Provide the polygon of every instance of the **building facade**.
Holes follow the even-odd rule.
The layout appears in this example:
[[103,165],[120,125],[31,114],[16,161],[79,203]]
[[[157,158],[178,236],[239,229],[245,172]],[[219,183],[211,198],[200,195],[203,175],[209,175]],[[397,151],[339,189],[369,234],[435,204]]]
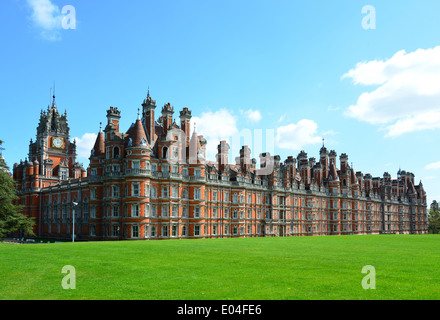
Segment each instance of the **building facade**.
[[348,163],[348,156],[343,153],[338,157],[335,151],[322,146],[318,161],[302,150],[296,158],[289,156],[283,163],[278,156],[261,153],[259,168],[256,160],[250,158],[251,150],[243,145],[234,165],[229,163],[229,145],[225,140],[219,143],[216,161],[205,161],[207,140],[190,129],[191,111],[184,107],[179,114],[180,125],[175,122],[173,108],[169,102],[163,106],[159,118],[156,114],[156,104],[148,92],[137,119],[125,133],[120,131],[119,123],[122,113],[116,108],[110,107],[107,111],[107,125],[98,133],[87,170],[76,161],[76,143],[70,141],[67,113],[60,115],[54,99],[46,111],[41,111],[36,140],[30,142],[28,159],[14,165],[13,177],[17,184],[17,193],[26,215],[35,219],[35,232],[39,237],[70,238],[74,229],[76,240],[109,240],[295,236],[372,234],[388,233],[401,234],[427,234],[427,212],[426,195],[421,182],[415,186],[413,173],[399,170],[395,180],[387,172],[380,178],[354,170]]

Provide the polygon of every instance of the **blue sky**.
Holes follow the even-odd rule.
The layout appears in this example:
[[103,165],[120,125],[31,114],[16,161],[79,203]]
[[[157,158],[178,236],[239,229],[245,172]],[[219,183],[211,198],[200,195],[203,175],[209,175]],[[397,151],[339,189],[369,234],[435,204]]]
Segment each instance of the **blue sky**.
[[[395,178],[399,168],[415,173],[417,184],[421,179],[428,194],[428,204],[434,199],[440,200],[440,160],[439,141],[440,119],[440,40],[439,1],[254,1],[166,1],[4,0],[0,13],[0,96],[0,139],[5,140],[3,154],[10,167],[27,156],[29,139],[35,139],[40,110],[48,107],[51,88],[56,81],[56,100],[60,111],[67,110],[72,139],[76,137],[80,148],[79,161],[87,165],[90,144],[111,105],[122,110],[121,128],[125,131],[136,118],[138,109],[149,88],[158,105],[157,111],[169,101],[178,111],[187,106],[192,110],[198,133],[206,135],[211,146],[215,147],[220,136],[236,135],[243,131],[273,133],[273,149],[283,160],[289,155],[297,156],[301,149],[318,159],[323,136],[327,148],[336,150],[338,154],[346,152],[355,169],[380,177],[386,170]],[[62,8],[67,5],[75,7],[76,29],[61,28]],[[367,30],[362,27],[362,8],[367,5],[373,6],[376,14],[376,28]],[[230,160],[235,159],[239,146],[233,145]]]

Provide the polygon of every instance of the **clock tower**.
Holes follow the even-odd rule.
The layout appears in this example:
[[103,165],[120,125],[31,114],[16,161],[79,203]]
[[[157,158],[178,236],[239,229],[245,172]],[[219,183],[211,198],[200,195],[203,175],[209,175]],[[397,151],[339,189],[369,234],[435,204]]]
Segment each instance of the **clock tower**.
[[50,106],[48,106],[47,111],[42,110],[40,114],[40,121],[37,130],[37,134],[35,143],[31,140],[29,148],[29,161],[37,161],[40,165],[37,174],[44,178],[60,180],[65,180],[69,178],[74,178],[74,168],[76,164],[76,146],[75,142],[70,142],[70,131],[67,119],[67,113],[60,115],[55,102],[55,97],[54,95]]

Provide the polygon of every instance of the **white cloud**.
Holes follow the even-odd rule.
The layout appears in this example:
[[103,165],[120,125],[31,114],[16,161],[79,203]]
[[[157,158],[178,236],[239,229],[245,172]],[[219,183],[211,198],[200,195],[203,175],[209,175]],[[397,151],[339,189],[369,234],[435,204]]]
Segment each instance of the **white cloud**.
[[200,117],[194,116],[191,120],[191,125],[192,129],[196,124],[196,131],[198,135],[203,135],[207,141],[206,154],[207,159],[214,160],[217,153],[217,146],[221,140],[228,140],[239,132],[237,125],[237,117],[225,108],[214,112],[203,112]]
[[440,169],[440,161],[439,161],[437,162],[436,162],[429,164],[425,166],[425,169],[429,170],[433,170]]
[[60,11],[59,7],[54,4],[49,0],[27,0],[27,2],[32,11],[31,19],[34,24],[39,30],[42,37],[48,40],[55,41],[61,39],[60,31],[62,28],[62,24],[63,16]]
[[374,85],[379,87],[371,91],[362,93],[359,97],[357,103],[349,106],[344,115],[375,125],[380,125],[386,132],[386,137],[396,137],[406,133],[424,130],[440,128],[440,46],[430,49],[419,49],[413,52],[407,53],[403,50],[398,52],[388,60],[380,61],[376,60],[358,63],[355,67],[342,76],[343,80],[350,77],[355,85]]
[[323,137],[316,136],[318,125],[314,121],[306,119],[302,119],[296,124],[293,123],[286,126],[282,126],[277,129],[276,138],[276,142],[278,147],[283,149],[294,150],[301,150],[305,145],[321,143]]
[[255,123],[260,121],[262,119],[262,115],[261,115],[260,111],[256,110],[248,109],[250,110],[242,111],[241,112],[247,119],[248,120]]
[[77,160],[87,160],[90,156],[91,150],[93,149],[97,136],[95,133],[85,133],[81,138],[75,137],[74,139],[76,142],[78,158],[82,158]]

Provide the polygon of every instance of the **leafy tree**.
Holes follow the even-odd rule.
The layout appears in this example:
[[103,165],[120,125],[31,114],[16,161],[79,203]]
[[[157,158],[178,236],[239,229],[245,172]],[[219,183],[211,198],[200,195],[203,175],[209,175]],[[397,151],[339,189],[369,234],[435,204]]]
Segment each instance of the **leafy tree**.
[[[33,220],[22,214],[22,206],[18,206],[13,203],[18,198],[15,192],[15,182],[9,174],[9,170],[2,156],[0,159],[0,240],[9,234],[20,230],[29,235],[34,235],[32,229],[34,224]],[[0,140],[0,147],[4,141]]]
[[431,204],[429,212],[428,229],[429,233],[434,234],[438,234],[440,231],[440,209],[439,204],[435,199]]

